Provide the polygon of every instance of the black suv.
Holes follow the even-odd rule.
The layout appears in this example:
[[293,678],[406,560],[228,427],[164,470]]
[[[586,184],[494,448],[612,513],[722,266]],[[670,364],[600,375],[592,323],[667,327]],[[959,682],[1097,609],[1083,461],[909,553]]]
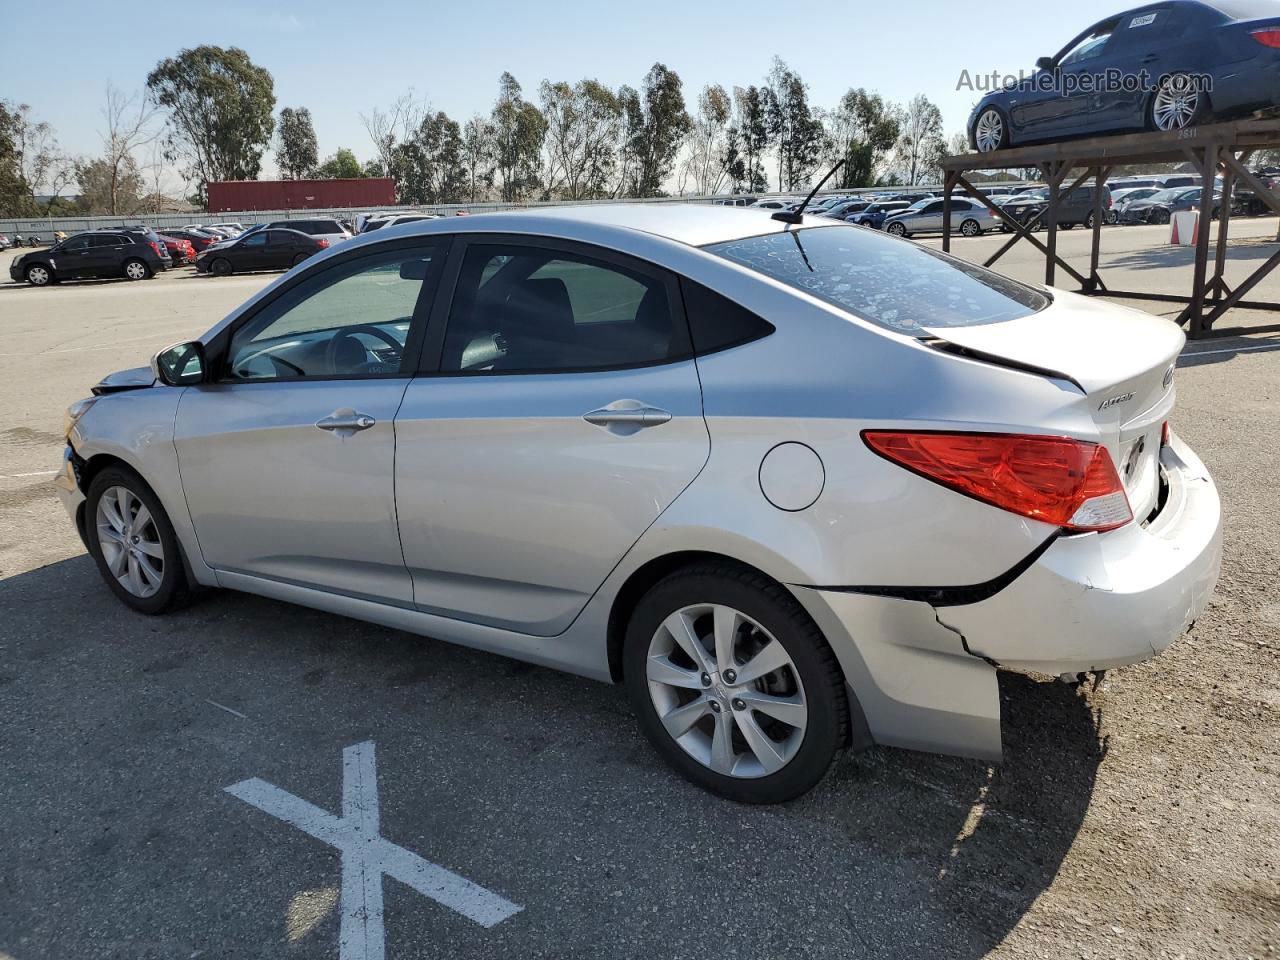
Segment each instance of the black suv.
[[26,282],[34,286],[44,286],[59,280],[93,278],[122,278],[132,280],[145,279],[169,267],[172,261],[163,243],[148,238],[146,234],[123,230],[119,232],[94,231],[75,235],[45,250],[34,251],[14,259],[10,265],[10,276],[16,282]]
[[[1057,223],[1060,229],[1070,229],[1080,223],[1092,229],[1095,185],[1079,186],[1058,200]],[[1001,205],[1001,209],[1024,225],[1034,219],[1047,205],[1048,188],[1039,188],[1020,195]],[[1103,185],[1101,207],[1105,218],[1112,205],[1110,189]],[[1035,229],[1044,229],[1047,225],[1047,215],[1039,220]],[[1010,228],[1003,223],[1001,229],[1007,232]]]

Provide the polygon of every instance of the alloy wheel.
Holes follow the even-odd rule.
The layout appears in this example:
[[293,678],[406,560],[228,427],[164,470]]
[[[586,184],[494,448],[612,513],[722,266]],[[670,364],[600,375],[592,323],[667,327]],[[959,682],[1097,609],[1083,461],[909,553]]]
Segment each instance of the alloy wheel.
[[1164,131],[1182,129],[1190,125],[1197,115],[1200,105],[1200,93],[1195,87],[1190,78],[1184,75],[1176,75],[1165,79],[1157,90],[1152,106],[1152,117],[1156,127]]
[[974,134],[975,144],[979,153],[987,153],[999,149],[1004,139],[1003,121],[998,111],[994,109],[987,109],[979,117],[975,125]]
[[963,236],[970,237],[977,236],[980,232],[980,225],[975,221],[971,220],[967,220],[962,223],[960,232]]
[[164,578],[165,562],[164,548],[155,521],[147,507],[132,491],[122,486],[111,486],[99,498],[96,513],[96,525],[99,544],[108,569],[126,591],[139,598],[148,598],[159,590]]
[[761,778],[780,771],[795,756],[804,738],[809,712],[798,670],[783,645],[758,623],[735,608],[719,604],[699,604],[680,608],[665,619],[650,641],[646,662],[648,691],[659,720],[669,736],[689,755],[715,773],[740,778]]

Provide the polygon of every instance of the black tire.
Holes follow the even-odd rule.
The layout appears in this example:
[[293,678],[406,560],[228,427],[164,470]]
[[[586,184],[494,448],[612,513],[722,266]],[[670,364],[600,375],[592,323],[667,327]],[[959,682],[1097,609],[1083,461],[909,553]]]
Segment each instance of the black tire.
[[[724,564],[691,566],[673,573],[652,587],[636,606],[628,624],[624,644],[625,685],[642,730],[661,755],[686,779],[725,798],[746,803],[781,803],[795,798],[810,790],[825,776],[837,751],[847,743],[849,705],[842,673],[833,653],[814,622],[786,589],[756,572]],[[750,778],[717,773],[686,752],[666,731],[650,696],[647,668],[650,644],[663,621],[675,611],[703,603],[723,604],[738,610],[767,630],[784,648],[803,687],[808,713],[801,743],[785,766],[771,774]]]
[[36,263],[28,266],[25,270],[25,278],[29,285],[36,286],[45,286],[52,282],[53,278],[53,270],[46,264]]
[[229,276],[232,272],[232,265],[226,258],[219,257],[210,264],[210,273],[216,276],[222,277]]
[[1073,222],[1058,223],[1058,228],[1061,230],[1069,230],[1073,229],[1077,225]]
[[981,225],[975,220],[970,218],[963,221],[960,227],[960,232],[963,236],[970,237],[975,237],[981,235],[982,231]]
[[1168,224],[1172,218],[1169,210],[1161,208],[1154,211],[1152,214],[1149,222],[1160,225]]
[[121,267],[123,276],[128,280],[133,281],[148,279],[153,276],[153,272],[148,264],[143,260],[136,258],[130,258],[123,262]]
[[[124,467],[107,467],[96,475],[90,484],[85,507],[85,528],[89,549],[107,586],[125,604],[136,611],[150,615],[160,614],[180,607],[189,600],[191,589],[186,577],[181,547],[165,510],[152,490],[138,474]],[[129,592],[111,572],[97,533],[97,510],[103,495],[113,487],[123,487],[135,496],[150,513],[155,533],[164,551],[164,563],[159,588],[151,596],[141,597]]]
[[908,232],[904,224],[898,221],[886,225],[885,230],[888,234],[899,237],[906,237]]

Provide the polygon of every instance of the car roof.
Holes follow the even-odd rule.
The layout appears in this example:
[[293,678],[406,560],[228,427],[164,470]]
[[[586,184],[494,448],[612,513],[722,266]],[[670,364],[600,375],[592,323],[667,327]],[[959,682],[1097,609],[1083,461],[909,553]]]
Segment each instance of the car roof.
[[[411,223],[383,229],[429,232],[544,232],[563,235],[579,228],[596,235],[614,233],[621,237],[627,233],[638,232],[693,246],[700,246],[785,230],[788,225],[773,218],[773,210],[699,203],[672,202],[668,203],[619,203],[553,207],[528,210],[478,214],[465,218],[449,218]],[[816,216],[805,220],[805,226],[833,226],[829,219]]]

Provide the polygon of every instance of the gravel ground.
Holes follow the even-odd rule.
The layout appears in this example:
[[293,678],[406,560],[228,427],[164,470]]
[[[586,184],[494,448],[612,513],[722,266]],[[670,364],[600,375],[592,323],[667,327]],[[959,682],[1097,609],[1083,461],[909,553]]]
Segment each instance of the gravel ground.
[[[135,616],[108,596],[47,485],[59,455],[62,410],[102,373],[143,362],[154,348],[197,334],[271,278],[196,279],[185,269],[147,283],[89,283],[39,290],[0,284],[0,717],[0,804],[7,813],[0,839],[0,958],[336,957],[338,853],[225,793],[224,786],[258,776],[332,812],[338,809],[343,747],[375,740],[385,836],[524,906],[520,914],[487,931],[394,882],[385,883],[388,957],[780,957],[1274,957],[1280,940],[1280,681],[1276,677],[1280,629],[1280,342],[1266,314],[1236,314],[1246,336],[1190,344],[1180,364],[1176,427],[1212,469],[1225,505],[1227,550],[1216,598],[1194,630],[1154,661],[1109,674],[1097,690],[1002,677],[1007,761],[999,767],[884,748],[843,759],[814,793],[783,808],[726,805],[673,777],[637,734],[621,691],[479,653],[256,598],[213,593],[179,615],[156,620]],[[1103,269],[1110,284],[1154,290],[1185,287],[1184,252],[1162,247],[1159,227],[1105,230]],[[1237,223],[1232,251],[1244,264],[1270,254],[1275,219]],[[1012,276],[1040,279],[1043,265],[1023,243],[999,264]],[[956,241],[955,252],[981,260],[1002,238]],[[1059,245],[1080,263],[1086,234],[1074,230]],[[1253,296],[1280,300],[1280,279],[1270,278]]]

